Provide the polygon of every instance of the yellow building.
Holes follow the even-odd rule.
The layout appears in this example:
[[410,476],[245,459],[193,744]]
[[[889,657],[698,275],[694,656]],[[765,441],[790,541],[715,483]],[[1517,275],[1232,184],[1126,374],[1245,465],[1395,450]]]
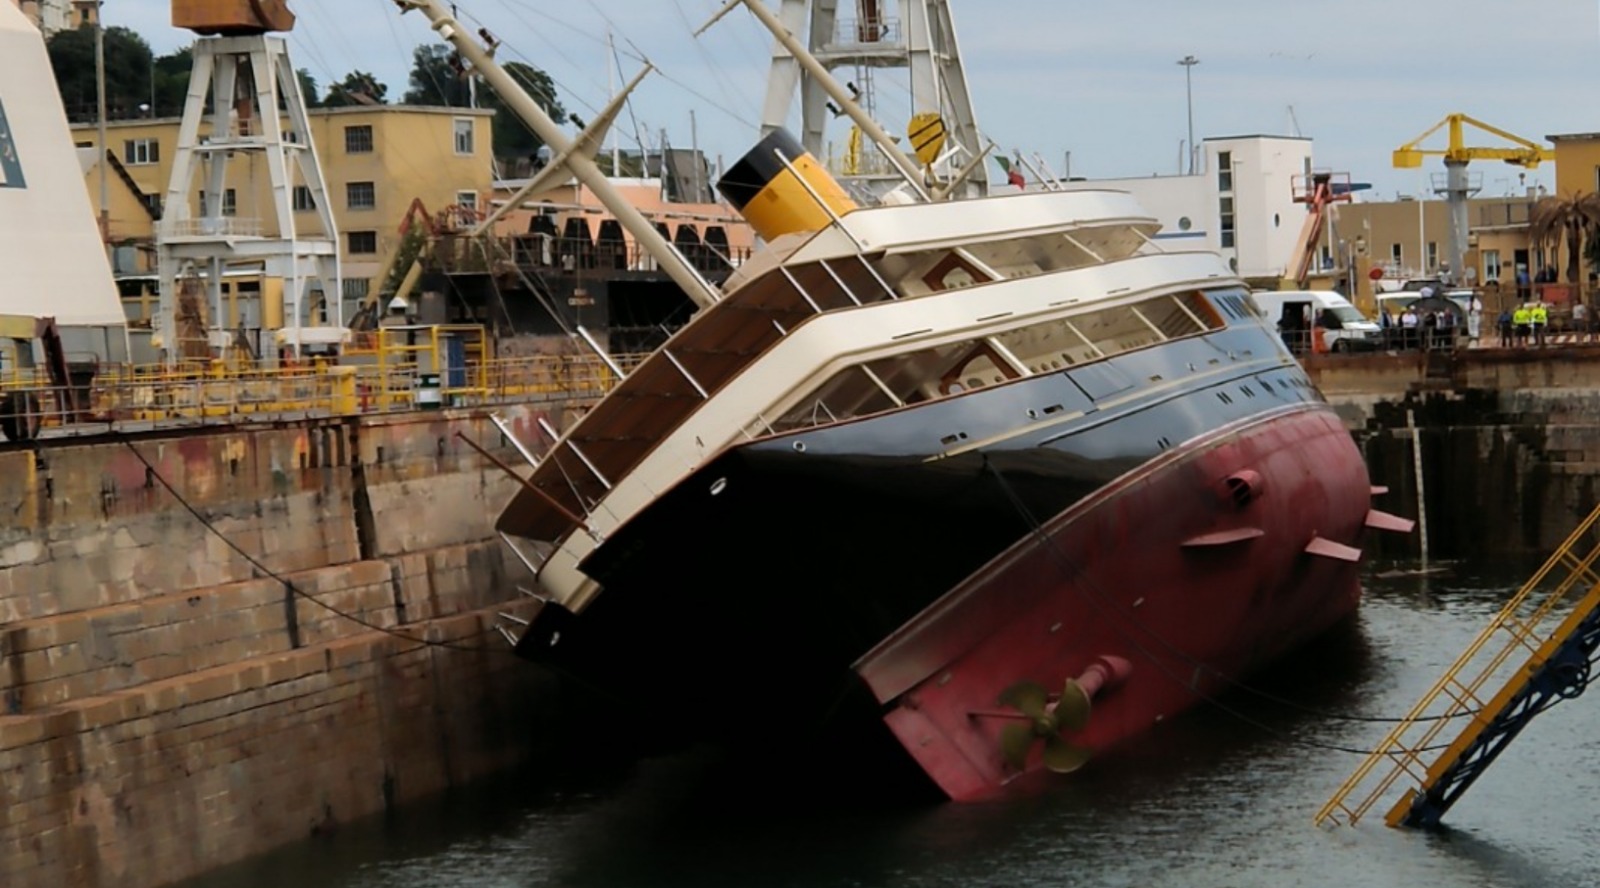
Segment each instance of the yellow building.
[[[1387,287],[1413,278],[1441,277],[1447,271],[1450,217],[1446,201],[1405,199],[1396,201],[1335,204],[1331,211],[1330,233],[1321,247],[1325,266],[1341,266],[1352,259],[1365,257],[1363,266],[1381,270]],[[1532,188],[1526,195],[1471,199],[1468,203],[1468,245],[1465,272],[1450,275],[1460,284],[1484,286],[1495,280],[1510,288],[1519,265],[1530,271],[1530,276],[1546,263],[1546,251],[1529,243],[1528,224],[1531,207],[1542,195]]]
[[[361,299],[382,285],[381,276],[401,239],[399,227],[413,201],[420,201],[432,214],[459,205],[471,212],[487,205],[492,188],[492,111],[477,109],[407,106],[356,106],[310,109],[309,120],[339,234],[346,299]],[[114,244],[153,244],[157,216],[164,202],[176,149],[179,118],[110,121],[106,140],[113,160],[106,170],[137,202],[111,197],[109,240]],[[271,217],[268,174],[245,159],[232,162],[222,198],[223,213],[245,219]],[[298,178],[294,183],[293,203],[301,236],[322,235],[310,190]],[[73,126],[77,146],[94,149],[98,137],[94,123]],[[90,166],[85,175],[92,203],[99,207],[100,174]],[[137,273],[151,266],[127,266],[131,254],[122,253],[117,260],[122,273]],[[151,212],[134,211],[140,200]]]
[[1553,143],[1555,152],[1556,180],[1555,186],[1556,194],[1560,196],[1600,192],[1600,133],[1547,135],[1546,139]]

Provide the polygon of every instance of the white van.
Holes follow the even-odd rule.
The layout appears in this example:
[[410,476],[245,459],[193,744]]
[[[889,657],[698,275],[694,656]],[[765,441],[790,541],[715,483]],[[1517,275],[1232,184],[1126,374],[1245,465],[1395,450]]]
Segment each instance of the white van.
[[[1324,350],[1338,352],[1379,349],[1382,345],[1381,327],[1361,313],[1348,299],[1334,291],[1306,290],[1302,291],[1260,291],[1252,293],[1251,297],[1268,321],[1275,324],[1292,351],[1299,353]],[[1313,341],[1313,331],[1321,338],[1320,349]]]

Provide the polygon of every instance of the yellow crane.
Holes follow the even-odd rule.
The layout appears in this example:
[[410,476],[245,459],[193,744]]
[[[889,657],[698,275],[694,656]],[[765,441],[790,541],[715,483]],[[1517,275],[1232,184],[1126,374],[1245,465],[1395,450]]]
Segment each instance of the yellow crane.
[[[1471,187],[1466,171],[1467,163],[1476,160],[1495,160],[1530,169],[1547,160],[1554,161],[1554,153],[1551,149],[1461,113],[1449,115],[1393,152],[1393,166],[1397,168],[1419,168],[1427,156],[1443,157],[1446,169],[1445,186],[1434,190],[1445,194],[1450,212],[1449,247],[1450,269],[1462,283],[1469,225],[1466,200],[1477,190]],[[1513,143],[1514,147],[1468,147],[1463,130],[1468,125]],[[1448,128],[1448,146],[1444,149],[1424,149],[1419,145],[1442,128]]]

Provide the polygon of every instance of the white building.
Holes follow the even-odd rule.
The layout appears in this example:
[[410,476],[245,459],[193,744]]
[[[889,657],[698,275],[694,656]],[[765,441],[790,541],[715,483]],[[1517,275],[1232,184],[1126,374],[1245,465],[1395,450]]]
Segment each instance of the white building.
[[1294,199],[1296,189],[1311,172],[1312,142],[1307,138],[1255,135],[1203,139],[1202,147],[1203,164],[1197,174],[1066,182],[1068,189],[1111,188],[1128,191],[1164,226],[1156,237],[1163,242],[1210,250],[1227,257],[1242,277],[1254,279],[1282,278],[1296,248],[1308,210]]

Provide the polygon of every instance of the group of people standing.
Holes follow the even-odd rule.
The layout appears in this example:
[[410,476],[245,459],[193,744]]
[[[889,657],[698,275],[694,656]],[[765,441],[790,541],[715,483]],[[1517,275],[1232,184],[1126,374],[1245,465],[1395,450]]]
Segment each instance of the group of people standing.
[[1423,288],[1420,298],[1406,305],[1397,316],[1392,315],[1387,307],[1379,305],[1379,322],[1383,332],[1386,349],[1416,349],[1454,348],[1459,342],[1479,340],[1483,309],[1481,300],[1474,294],[1464,303],[1449,299],[1435,298],[1433,288]]
[[[1503,308],[1497,320],[1498,344],[1502,347],[1525,347],[1531,344],[1537,347],[1544,347],[1549,326],[1549,308],[1541,301],[1523,301],[1514,308]],[[1575,307],[1574,320],[1578,320],[1578,313]]]

